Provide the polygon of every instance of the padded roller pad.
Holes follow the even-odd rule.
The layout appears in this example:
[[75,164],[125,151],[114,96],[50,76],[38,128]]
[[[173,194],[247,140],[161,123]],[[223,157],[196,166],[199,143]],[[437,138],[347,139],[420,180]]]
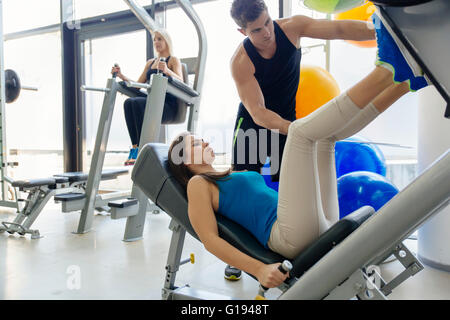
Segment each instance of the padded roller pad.
[[180,81],[173,78],[174,77],[169,77],[168,80],[168,82],[177,88],[181,90],[185,93],[192,97],[198,97],[199,95],[199,93],[194,90],[189,86],[183,82]]
[[299,255],[293,262],[293,268],[290,273],[299,279],[304,273],[337,245],[353,232],[376,211],[370,206],[365,206],[348,215],[337,222],[325,232],[307,248],[302,252]]
[[69,182],[69,179],[66,177],[52,177],[54,178],[56,183],[58,184],[65,183]]
[[54,200],[57,201],[62,201],[64,202],[69,201],[73,201],[82,199],[86,198],[86,194],[82,193],[64,193],[66,194],[62,194],[54,196]]
[[119,87],[118,91],[125,95],[129,97],[147,97],[147,94],[141,91],[139,88],[129,87],[126,85],[125,81],[120,81],[119,83]]

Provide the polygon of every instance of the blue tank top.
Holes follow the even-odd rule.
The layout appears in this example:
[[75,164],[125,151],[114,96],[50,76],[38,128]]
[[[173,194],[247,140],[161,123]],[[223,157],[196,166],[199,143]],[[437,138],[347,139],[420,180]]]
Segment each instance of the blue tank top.
[[217,182],[219,190],[219,206],[218,213],[223,215],[247,229],[266,248],[268,248],[267,243],[269,239],[273,224],[277,218],[278,193],[267,186],[263,178],[259,173],[251,171],[234,172]]
[[[261,56],[251,42],[249,38],[246,38],[243,43],[245,49],[255,68],[254,75],[262,91],[265,101],[266,108],[275,112],[285,119],[291,121],[296,120],[296,112],[295,108],[296,102],[296,97],[300,76],[300,72],[301,50],[298,50],[287,37],[276,21],[274,21],[274,29],[277,47],[274,55],[271,59],[266,59]],[[239,106],[238,116],[250,116],[242,103]]]

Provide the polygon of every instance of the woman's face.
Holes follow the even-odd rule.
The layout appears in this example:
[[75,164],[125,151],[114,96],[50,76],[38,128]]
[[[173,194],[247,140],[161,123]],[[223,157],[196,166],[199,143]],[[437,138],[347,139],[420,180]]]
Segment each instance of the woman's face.
[[156,51],[160,53],[167,49],[167,44],[163,37],[159,33],[155,33],[155,35],[153,39],[153,45]]
[[205,141],[201,138],[193,135],[189,135],[185,137],[185,165],[194,164],[205,164],[210,165],[214,162],[215,156],[213,149],[209,145],[209,143]]

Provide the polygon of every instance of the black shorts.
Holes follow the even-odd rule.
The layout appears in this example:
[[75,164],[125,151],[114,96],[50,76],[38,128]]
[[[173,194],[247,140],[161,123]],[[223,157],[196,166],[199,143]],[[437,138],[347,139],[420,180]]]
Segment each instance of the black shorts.
[[233,170],[238,171],[248,170],[249,171],[255,171],[261,173],[261,168],[265,165],[268,156],[270,158],[271,170],[271,177],[273,182],[279,181],[279,177],[282,157],[287,136],[283,134],[279,134],[255,124],[251,116],[238,115],[235,125],[233,139],[232,162]]

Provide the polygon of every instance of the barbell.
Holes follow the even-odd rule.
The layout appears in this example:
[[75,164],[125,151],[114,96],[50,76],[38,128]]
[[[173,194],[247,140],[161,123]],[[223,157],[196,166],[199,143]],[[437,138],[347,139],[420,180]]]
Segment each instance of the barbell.
[[20,79],[18,75],[14,70],[8,69],[4,71],[5,77],[5,102],[7,103],[11,103],[15,101],[16,101],[20,94],[21,89],[25,90],[38,91],[37,87],[33,87],[21,85]]

